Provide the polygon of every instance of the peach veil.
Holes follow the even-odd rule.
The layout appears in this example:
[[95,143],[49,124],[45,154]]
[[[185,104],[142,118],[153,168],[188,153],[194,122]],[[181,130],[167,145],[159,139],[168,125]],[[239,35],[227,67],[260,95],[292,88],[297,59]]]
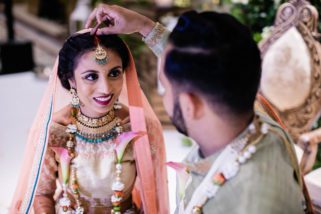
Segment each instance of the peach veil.
[[[125,73],[126,77],[124,82],[124,86],[120,97],[120,101],[129,107],[131,127],[133,131],[146,131],[148,126],[148,134],[138,139],[134,145],[134,149],[137,171],[137,177],[133,195],[134,201],[139,204],[142,203],[144,213],[151,214],[157,214],[155,213],[165,214],[169,213],[169,208],[167,182],[167,173],[165,163],[165,147],[163,138],[161,125],[140,87],[133,58],[130,53],[130,63]],[[59,110],[63,103],[67,104],[70,99],[66,91],[62,87],[58,79],[57,74],[58,60],[56,60],[49,82],[48,86],[44,94],[35,119],[30,130],[27,143],[19,179],[10,208],[10,213],[31,213],[33,201],[37,186],[40,174],[48,141],[49,131],[49,127],[53,113]],[[154,151],[152,155],[151,149]]]

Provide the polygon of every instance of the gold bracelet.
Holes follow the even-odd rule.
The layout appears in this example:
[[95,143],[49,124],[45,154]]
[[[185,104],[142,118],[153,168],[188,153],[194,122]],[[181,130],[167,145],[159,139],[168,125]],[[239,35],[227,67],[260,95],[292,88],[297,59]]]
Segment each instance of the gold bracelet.
[[148,33],[148,35],[142,39],[149,47],[152,47],[156,45],[162,37],[163,33],[167,30],[166,29],[163,25],[158,22],[156,24],[150,33]]

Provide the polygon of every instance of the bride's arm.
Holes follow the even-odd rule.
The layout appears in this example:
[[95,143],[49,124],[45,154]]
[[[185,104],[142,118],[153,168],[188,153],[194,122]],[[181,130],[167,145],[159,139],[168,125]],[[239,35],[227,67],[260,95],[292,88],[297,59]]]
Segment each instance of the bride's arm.
[[55,160],[53,151],[48,147],[45,156],[44,162],[42,167],[40,176],[36,192],[34,201],[33,206],[35,213],[36,214],[43,214],[41,213],[54,214],[55,212],[55,205],[54,198],[53,198],[56,188],[56,179],[57,165],[56,160]]
[[57,176],[58,166],[57,162],[55,158],[55,154],[51,148],[53,146],[61,146],[61,143],[66,141],[65,137],[65,126],[71,123],[70,110],[71,106],[67,106],[58,112],[54,113],[49,133],[49,139],[48,144],[43,163],[39,180],[37,188],[33,205],[34,211],[35,209],[35,214],[44,214],[42,213],[50,214],[55,214],[55,205],[54,196],[56,189],[56,182]]

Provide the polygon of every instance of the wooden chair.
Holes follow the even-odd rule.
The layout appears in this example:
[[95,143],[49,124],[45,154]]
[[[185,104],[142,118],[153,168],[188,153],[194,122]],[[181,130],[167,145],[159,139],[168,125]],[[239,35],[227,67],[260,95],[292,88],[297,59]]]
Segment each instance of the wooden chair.
[[[280,6],[277,12],[276,19],[269,36],[259,44],[262,57],[262,74],[260,90],[260,94],[267,99],[298,146],[302,148],[303,154],[300,164],[303,173],[306,174],[311,170],[315,160],[319,142],[321,142],[321,128],[313,128],[320,115],[321,111],[321,46],[318,40],[321,37],[317,30],[318,16],[317,10],[307,0],[291,0]],[[314,184],[313,189],[318,188],[317,204],[321,203],[321,177],[319,184]],[[313,177],[317,173],[321,175],[321,168],[317,172],[313,172]],[[305,180],[309,179],[309,175],[307,175]],[[316,197],[311,195],[313,200]],[[307,181],[308,190],[309,185]]]
[[312,130],[313,126],[319,117],[321,110],[321,67],[320,63],[321,57],[321,46],[317,39],[321,36],[317,31],[318,12],[310,3],[304,0],[292,0],[282,4],[278,10],[274,26],[269,37],[264,40],[260,43],[260,47],[262,55],[262,75],[260,92],[272,105],[280,117],[294,140],[304,151],[301,163],[302,170],[306,173],[311,170],[314,163],[317,150],[317,145],[321,140],[321,129]]

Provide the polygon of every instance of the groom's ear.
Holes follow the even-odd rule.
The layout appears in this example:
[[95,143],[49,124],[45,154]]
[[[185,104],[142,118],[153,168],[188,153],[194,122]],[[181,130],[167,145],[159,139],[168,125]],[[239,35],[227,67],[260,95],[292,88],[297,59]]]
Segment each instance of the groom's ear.
[[198,96],[192,93],[181,93],[179,97],[179,100],[182,112],[186,120],[187,119],[197,120],[203,116],[204,112],[204,104],[202,99]]

